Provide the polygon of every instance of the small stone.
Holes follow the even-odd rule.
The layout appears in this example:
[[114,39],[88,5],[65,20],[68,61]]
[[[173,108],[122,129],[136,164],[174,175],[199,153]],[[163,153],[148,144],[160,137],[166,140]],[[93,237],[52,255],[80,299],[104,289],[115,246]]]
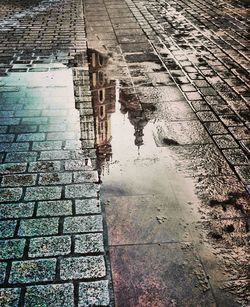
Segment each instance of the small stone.
[[106,275],[106,271],[104,257],[102,256],[88,256],[84,257],[66,258],[65,258],[61,260],[60,265],[60,275],[62,280],[68,280],[86,278],[100,278],[105,276]]
[[93,215],[91,216],[82,216],[70,217],[66,217],[64,221],[64,233],[72,233],[91,232],[96,232],[101,231],[103,230],[102,217],[101,215]]
[[20,236],[32,236],[49,235],[58,234],[59,220],[58,218],[40,218],[38,219],[25,219],[21,220],[18,232],[19,237]]
[[75,253],[91,253],[104,252],[103,238],[103,234],[99,233],[95,233],[97,234],[89,234],[75,235]]
[[39,202],[38,205],[37,212],[37,216],[59,216],[72,215],[72,201],[68,200],[61,200],[57,201],[49,201]]
[[8,288],[4,289],[0,289],[0,305],[3,307],[14,307],[18,306],[19,298],[20,297],[21,289],[19,288]]
[[45,260],[33,260],[13,262],[10,274],[9,282],[12,283],[25,283],[47,281],[53,281],[55,277],[56,259],[47,259]]
[[100,202],[98,199],[84,199],[80,200],[76,200],[75,203],[76,210],[76,214],[88,214],[101,213],[101,209]]
[[69,307],[74,307],[74,289],[73,284],[55,284],[51,285],[43,285],[33,286],[27,287],[25,298],[25,306],[28,307],[40,306]]
[[16,226],[16,221],[14,220],[7,220],[5,221],[0,221],[0,238],[8,238],[14,236],[14,234]]
[[52,256],[65,255],[70,253],[71,249],[71,241],[70,236],[54,236],[52,237],[32,238],[30,241],[29,252],[29,256],[32,257],[43,257]]
[[14,239],[12,240],[8,240],[0,241],[0,259],[4,259],[21,258],[23,255],[25,244],[25,240],[23,239]]
[[109,294],[109,285],[107,280],[103,280],[101,281],[89,282],[79,284],[79,301],[78,305],[79,307],[98,306],[109,306],[110,301]]

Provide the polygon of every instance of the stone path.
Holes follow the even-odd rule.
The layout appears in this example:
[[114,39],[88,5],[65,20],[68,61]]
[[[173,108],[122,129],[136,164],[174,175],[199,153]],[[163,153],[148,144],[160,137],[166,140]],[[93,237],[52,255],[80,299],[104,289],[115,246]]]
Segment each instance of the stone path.
[[108,266],[104,244],[102,211],[99,199],[99,187],[95,163],[94,134],[93,128],[94,122],[89,85],[88,67],[86,59],[86,43],[82,5],[81,1],[29,1],[11,6],[1,3],[0,8],[0,34],[1,38],[0,57],[0,181],[0,246],[0,269],[1,273],[0,306],[108,306],[110,301],[109,295]]

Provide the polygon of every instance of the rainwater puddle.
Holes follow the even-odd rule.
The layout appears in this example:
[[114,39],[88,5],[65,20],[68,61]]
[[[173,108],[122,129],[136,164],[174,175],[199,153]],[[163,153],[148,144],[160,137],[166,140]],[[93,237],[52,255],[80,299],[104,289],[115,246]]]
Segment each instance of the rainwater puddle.
[[[228,303],[232,299],[230,295],[221,293],[222,281],[234,279],[236,271],[246,277],[245,264],[246,250],[245,246],[246,232],[238,224],[237,218],[242,218],[241,210],[235,206],[240,203],[246,206],[244,191],[217,149],[198,120],[194,119],[184,101],[176,101],[181,112],[171,113],[171,101],[166,101],[166,87],[155,89],[150,99],[152,88],[145,88],[143,98],[137,88],[125,87],[123,80],[110,80],[108,69],[109,58],[91,49],[89,56],[90,62],[90,75],[95,119],[97,163],[101,188],[101,199],[105,207],[107,222],[115,296],[118,306],[135,306],[146,306],[152,298],[151,291],[157,291],[157,306],[175,306],[175,302],[187,302],[189,306],[194,296],[200,301],[202,306],[215,306],[209,288],[214,287],[224,303]],[[179,273],[189,280],[190,291],[185,293],[180,289],[172,289],[172,284],[178,284]],[[173,243],[173,253],[178,257],[184,257],[181,264],[174,258],[168,263],[165,247]],[[161,272],[165,265],[170,267],[183,266],[183,270],[175,275],[168,272],[163,276]],[[240,256],[238,266],[234,266],[235,256],[239,250],[235,245],[235,241],[240,246]],[[185,250],[187,245],[191,254],[187,255],[183,250],[183,245]],[[140,253],[133,253],[138,249]],[[243,226],[246,221],[242,219]]]

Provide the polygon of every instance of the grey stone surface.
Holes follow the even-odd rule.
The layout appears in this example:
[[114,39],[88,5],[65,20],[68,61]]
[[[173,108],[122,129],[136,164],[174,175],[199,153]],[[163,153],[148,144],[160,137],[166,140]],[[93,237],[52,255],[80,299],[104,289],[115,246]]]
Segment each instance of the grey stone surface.
[[76,213],[79,214],[90,214],[101,213],[101,208],[100,201],[97,199],[84,199],[80,200],[76,200],[75,203]]
[[15,218],[27,217],[31,217],[33,213],[34,209],[34,202],[28,202],[26,203],[11,203],[1,204],[0,209],[0,219]]
[[64,233],[74,233],[91,232],[95,232],[102,231],[103,229],[102,220],[102,216],[100,215],[91,215],[89,216],[84,216],[66,217],[64,220]]
[[33,282],[49,281],[53,281],[55,277],[56,260],[54,259],[46,259],[48,260],[42,259],[44,260],[32,260],[13,262],[10,274],[9,281],[11,284],[16,283],[21,283],[23,284]]
[[8,240],[0,241],[0,259],[5,259],[22,258],[24,250],[25,244],[25,240],[23,239],[15,239],[11,240]]
[[47,200],[60,199],[61,197],[62,187],[57,187],[59,186],[51,187],[48,186],[44,187],[28,187],[26,190],[25,197],[24,199],[28,201],[39,200]]
[[60,265],[60,276],[62,280],[83,279],[81,278],[87,279],[104,277],[106,274],[106,270],[104,258],[103,256],[88,256],[84,257],[66,258],[65,258],[61,260]]
[[20,288],[8,288],[4,289],[0,289],[0,305],[4,307],[17,307],[18,305],[19,300],[20,296],[21,290]]
[[98,190],[99,192],[99,185],[95,184],[90,184],[75,184],[69,185],[65,187],[65,197],[68,198],[79,198],[96,197],[97,195]]
[[73,284],[54,284],[52,285],[43,285],[27,287],[25,298],[25,306],[28,307],[41,306],[70,307],[74,307],[74,289]]
[[49,235],[58,234],[59,220],[58,218],[38,218],[34,219],[22,219],[20,222],[18,233],[19,236],[36,236]]
[[8,220],[4,221],[0,221],[0,238],[8,238],[13,237],[15,231],[16,225],[16,220]]
[[54,237],[31,238],[29,248],[29,257],[33,258],[36,257],[44,257],[51,256],[66,255],[70,253],[71,251],[71,240],[70,236],[52,236]]
[[7,263],[5,262],[0,262],[0,284],[4,283],[6,271]]
[[58,201],[49,201],[39,202],[38,205],[37,212],[37,216],[57,216],[72,215],[72,201],[68,200],[62,200]]
[[109,294],[109,288],[107,279],[102,281],[98,281],[86,283],[80,283],[79,286],[79,302],[78,306],[80,307],[95,306],[109,306],[110,301]]
[[103,235],[102,233],[97,233],[93,234],[87,234],[75,235],[75,247],[74,249],[75,253],[102,253],[104,252]]

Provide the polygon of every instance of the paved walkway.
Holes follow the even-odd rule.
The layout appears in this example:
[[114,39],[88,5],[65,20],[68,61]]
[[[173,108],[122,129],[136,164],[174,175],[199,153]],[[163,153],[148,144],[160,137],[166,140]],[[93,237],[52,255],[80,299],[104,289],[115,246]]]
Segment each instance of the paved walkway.
[[[247,239],[249,232],[249,72],[248,6],[244,1],[208,1],[66,0],[17,0],[10,5],[9,1],[0,1],[0,223],[1,240],[0,283],[0,306],[111,306],[113,302],[110,279],[112,268],[115,306],[194,306],[198,301],[201,306],[247,306],[249,284]],[[104,211],[106,212],[109,241],[106,237]]]
[[99,199],[99,186],[95,163],[94,134],[94,120],[89,87],[88,65],[86,59],[86,41],[84,27],[82,1],[26,1],[16,2],[16,6],[0,2],[0,35],[1,39],[0,56],[0,163],[0,238],[0,273],[1,279],[0,306],[108,306],[110,301],[109,295],[108,266],[105,255],[102,212]]

